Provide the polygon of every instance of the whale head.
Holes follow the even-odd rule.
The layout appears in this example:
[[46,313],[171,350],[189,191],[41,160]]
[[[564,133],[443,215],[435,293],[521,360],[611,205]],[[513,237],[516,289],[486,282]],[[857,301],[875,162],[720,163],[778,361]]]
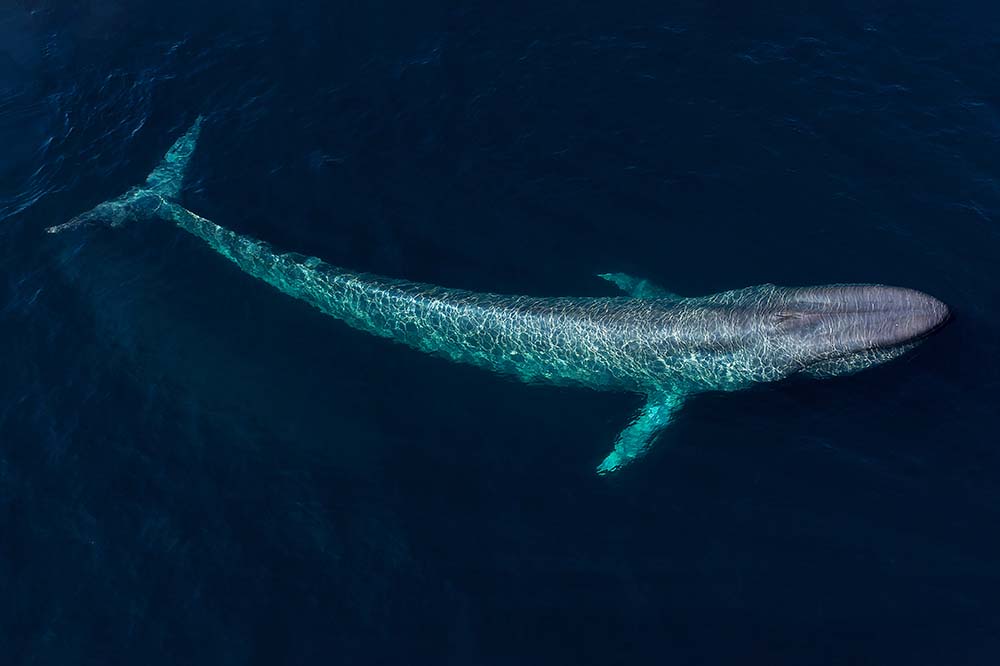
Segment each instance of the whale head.
[[902,354],[945,325],[952,318],[949,308],[938,299],[916,290],[889,286],[858,284],[778,289],[766,302],[763,320],[773,339],[790,352],[789,361],[794,371],[821,377],[848,374],[884,362]]

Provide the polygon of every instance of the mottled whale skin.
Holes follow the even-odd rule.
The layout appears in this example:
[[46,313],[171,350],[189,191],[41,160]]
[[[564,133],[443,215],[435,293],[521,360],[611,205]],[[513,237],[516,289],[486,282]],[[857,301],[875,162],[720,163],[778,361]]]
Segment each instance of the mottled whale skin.
[[915,290],[869,284],[846,284],[809,287],[783,287],[767,284],[701,297],[679,297],[640,279],[621,274],[600,275],[625,291],[627,297],[551,298],[477,293],[347,271],[310,256],[278,251],[265,242],[237,234],[190,211],[178,204],[183,176],[200,132],[201,119],[177,141],[145,183],[49,232],[98,222],[117,226],[131,221],[156,217],[168,220],[198,237],[245,272],[355,328],[455,361],[471,364],[524,381],[638,393],[646,396],[646,404],[618,437],[613,449],[598,467],[600,474],[617,470],[642,455],[660,431],[666,427],[687,396],[708,391],[734,391],[800,374],[827,377],[853,373],[899,356],[946,323],[951,313],[941,301]]

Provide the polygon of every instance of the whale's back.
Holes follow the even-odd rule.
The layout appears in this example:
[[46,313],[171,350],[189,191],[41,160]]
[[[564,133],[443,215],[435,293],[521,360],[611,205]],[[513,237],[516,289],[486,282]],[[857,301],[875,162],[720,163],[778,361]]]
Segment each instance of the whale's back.
[[668,306],[655,301],[624,298],[549,298],[479,293],[356,274],[341,273],[330,277],[331,303],[337,311],[326,310],[355,327],[455,361],[477,365],[527,381],[579,385],[605,389],[642,390],[650,373],[649,359],[657,354],[657,331]]

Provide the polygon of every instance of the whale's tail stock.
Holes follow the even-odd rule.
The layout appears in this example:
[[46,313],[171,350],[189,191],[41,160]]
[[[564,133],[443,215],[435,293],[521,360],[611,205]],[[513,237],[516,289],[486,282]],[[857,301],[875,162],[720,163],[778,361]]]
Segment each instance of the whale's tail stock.
[[119,197],[104,202],[67,222],[47,228],[47,233],[57,233],[89,224],[103,224],[114,227],[155,216],[164,205],[176,203],[179,198],[185,173],[199,136],[203,117],[199,116],[186,133],[179,138],[167,152],[161,162],[149,175],[145,183],[129,190]]

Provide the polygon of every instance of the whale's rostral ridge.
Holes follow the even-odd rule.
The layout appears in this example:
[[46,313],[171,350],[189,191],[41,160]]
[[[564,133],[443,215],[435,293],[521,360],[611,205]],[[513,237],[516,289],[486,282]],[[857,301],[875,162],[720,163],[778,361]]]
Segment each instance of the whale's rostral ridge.
[[900,356],[949,321],[950,311],[944,303],[916,290],[870,284],[844,284],[809,287],[783,287],[767,284],[700,297],[679,297],[645,280],[618,273],[601,274],[628,295],[620,297],[548,298],[478,293],[347,271],[312,257],[276,251],[268,243],[234,233],[179,205],[183,178],[201,129],[200,117],[169,151],[143,184],[63,224],[47,229],[51,233],[97,222],[114,226],[149,218],[164,218],[196,236],[248,273],[354,327],[454,361],[472,364],[525,381],[639,393],[646,397],[646,403],[619,435],[614,447],[597,469],[600,474],[617,470],[642,455],[689,396],[706,391],[732,391],[797,375],[829,377],[853,373]]

